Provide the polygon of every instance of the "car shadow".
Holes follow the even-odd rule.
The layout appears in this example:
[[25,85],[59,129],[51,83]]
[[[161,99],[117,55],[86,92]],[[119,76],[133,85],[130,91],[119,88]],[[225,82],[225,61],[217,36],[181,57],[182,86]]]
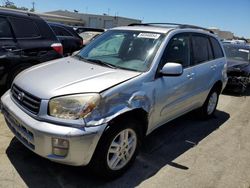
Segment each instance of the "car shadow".
[[132,167],[121,177],[109,182],[102,180],[91,173],[88,167],[75,167],[58,164],[38,156],[23,146],[17,139],[13,138],[9,146],[6,151],[7,156],[21,177],[28,187],[51,187],[55,188],[60,187],[134,187],[139,185],[140,183],[156,174],[160,169],[168,165],[175,168],[185,171],[189,170],[190,166],[186,166],[173,162],[178,157],[190,149],[199,145],[199,142],[218,129],[228,120],[230,116],[228,113],[217,110],[213,118],[206,121],[197,120],[193,113],[190,113],[166,124],[155,131],[146,138],[140,153]]

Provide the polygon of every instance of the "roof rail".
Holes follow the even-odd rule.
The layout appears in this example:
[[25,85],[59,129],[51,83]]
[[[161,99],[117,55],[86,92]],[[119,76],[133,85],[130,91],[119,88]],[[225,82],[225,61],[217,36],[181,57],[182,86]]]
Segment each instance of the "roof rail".
[[151,24],[146,23],[132,23],[127,26],[147,26]]
[[213,34],[215,33],[212,30],[205,28],[193,25],[186,24],[170,23],[133,23],[128,25],[129,26],[153,26],[157,25],[162,26],[175,26],[181,29],[187,28],[200,29],[207,31]]
[[39,17],[38,15],[32,12],[26,11],[24,10],[14,9],[2,7],[0,7],[0,11],[3,11],[12,13],[16,13],[19,14],[17,13],[30,16]]

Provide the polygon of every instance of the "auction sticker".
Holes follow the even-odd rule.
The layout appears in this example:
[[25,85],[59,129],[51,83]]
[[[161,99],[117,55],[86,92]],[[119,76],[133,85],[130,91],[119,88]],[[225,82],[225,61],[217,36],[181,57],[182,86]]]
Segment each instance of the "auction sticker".
[[160,36],[160,34],[152,33],[141,33],[136,37],[139,38],[143,38],[154,39],[158,39]]

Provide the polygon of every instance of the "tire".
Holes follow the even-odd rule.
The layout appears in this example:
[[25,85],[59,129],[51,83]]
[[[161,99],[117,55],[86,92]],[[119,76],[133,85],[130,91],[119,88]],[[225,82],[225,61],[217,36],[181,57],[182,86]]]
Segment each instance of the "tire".
[[208,95],[206,99],[206,100],[203,105],[199,110],[200,115],[202,119],[208,119],[214,116],[214,114],[216,110],[219,98],[219,94],[220,94],[219,90],[215,88],[212,88],[212,89]]
[[124,122],[117,122],[110,127],[104,134],[100,140],[93,157],[90,164],[90,167],[93,172],[100,177],[108,180],[116,178],[122,175],[131,165],[134,161],[138,152],[138,148],[140,141],[139,131],[137,130],[138,124],[134,121],[127,122],[123,121]]

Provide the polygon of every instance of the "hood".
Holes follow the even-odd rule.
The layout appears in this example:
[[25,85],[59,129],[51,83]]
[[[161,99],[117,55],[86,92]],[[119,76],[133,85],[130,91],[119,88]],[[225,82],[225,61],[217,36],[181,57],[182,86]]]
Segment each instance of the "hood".
[[250,73],[250,62],[237,60],[231,59],[227,59],[227,71],[228,73],[233,72],[246,72],[247,74]]
[[98,93],[113,86],[132,78],[137,76],[142,73],[137,72],[118,69],[114,69],[95,64],[84,62],[72,57],[68,57],[55,60],[32,67],[26,70],[21,73],[15,78],[14,83],[21,88],[29,93],[42,99],[49,99],[56,96],[71,94],[96,92]]
[[244,67],[250,64],[248,63],[250,62],[237,60],[232,59],[227,59],[227,66],[228,68],[235,67]]

